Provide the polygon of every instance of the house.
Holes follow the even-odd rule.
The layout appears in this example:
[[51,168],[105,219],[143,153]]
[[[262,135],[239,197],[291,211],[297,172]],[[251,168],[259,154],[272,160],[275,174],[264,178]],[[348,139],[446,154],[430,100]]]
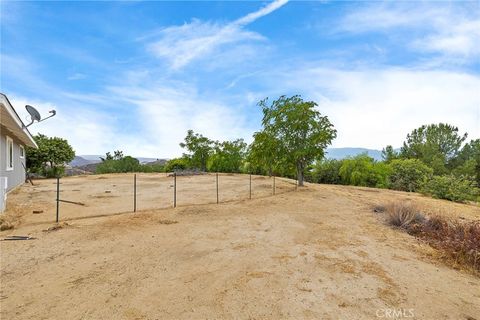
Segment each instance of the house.
[[6,96],[0,92],[0,212],[4,211],[6,205],[7,193],[25,182],[26,176],[26,157],[25,146],[38,148],[35,141]]

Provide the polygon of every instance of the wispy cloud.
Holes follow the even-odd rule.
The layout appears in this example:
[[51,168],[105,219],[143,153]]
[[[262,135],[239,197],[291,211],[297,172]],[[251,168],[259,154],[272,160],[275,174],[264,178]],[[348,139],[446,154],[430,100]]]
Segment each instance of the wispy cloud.
[[306,66],[298,66],[293,70],[284,70],[270,76],[270,87],[276,88],[277,92],[293,91],[300,92],[307,98],[318,102],[321,112],[328,115],[338,130],[338,136],[333,145],[340,147],[361,146],[373,148],[381,148],[388,144],[401,145],[407,133],[423,124],[445,122],[458,126],[461,130],[469,133],[470,138],[478,138],[480,134],[480,96],[477,91],[480,86],[480,76],[467,73],[443,70],[431,71],[389,67],[369,67],[354,69],[333,68],[328,65],[310,64]]
[[67,77],[67,80],[73,81],[76,80],[81,80],[86,78],[86,75],[82,73],[75,73]]
[[[465,2],[464,5],[454,6],[442,3],[433,6],[427,3],[407,2],[393,2],[388,3],[375,3],[349,12],[341,21],[336,31],[347,32],[356,34],[370,32],[382,32],[387,33],[397,41],[401,41],[413,50],[435,53],[459,59],[464,59],[464,62],[469,62],[480,57],[480,10],[479,4]],[[396,29],[400,33],[393,33]]]
[[172,69],[178,69],[185,66],[195,59],[206,58],[221,46],[244,43],[250,41],[264,40],[264,37],[257,33],[243,30],[239,26],[233,25],[222,26],[218,24],[207,22],[202,22],[198,20],[194,20],[186,25],[164,28],[161,40],[148,45],[148,49],[158,57],[166,59],[169,62]]
[[204,93],[200,94],[195,86],[184,83],[162,81],[158,82],[153,81],[147,77],[143,77],[140,86],[126,79],[126,83],[109,87],[109,92],[125,102],[134,106],[136,111],[135,116],[141,125],[141,129],[137,134],[143,137],[143,141],[134,152],[167,157],[180,156],[182,151],[178,144],[184,139],[187,130],[192,129],[216,140],[235,139],[241,137],[248,138],[254,130],[249,125],[245,113],[241,111],[242,106],[236,107],[223,101],[222,97],[216,97]]
[[203,22],[195,18],[189,23],[179,26],[173,26],[162,29],[160,33],[160,39],[152,43],[148,44],[148,50],[158,57],[165,59],[169,62],[172,69],[179,69],[187,65],[194,60],[202,58],[206,59],[218,49],[231,45],[236,45],[249,42],[266,40],[263,36],[255,32],[244,30],[245,26],[264,16],[269,14],[286,4],[288,0],[277,0],[258,10],[227,24],[223,24],[208,22]]
[[478,19],[474,20],[465,19],[458,21],[454,24],[445,25],[444,28],[440,28],[437,33],[416,40],[411,44],[416,48],[426,51],[443,53],[449,55],[457,56],[465,58],[476,58],[480,57],[480,16]]
[[[107,150],[112,150],[114,147],[113,143],[122,137],[115,128],[113,117],[107,113],[84,108],[81,104],[75,104],[71,101],[69,102],[78,108],[77,112],[73,111],[69,106],[68,108],[63,104],[58,104],[51,101],[37,98],[30,98],[12,93],[9,98],[22,119],[27,119],[27,113],[23,107],[27,104],[33,105],[43,116],[47,115],[49,110],[56,109],[57,113],[56,116],[43,122],[33,124],[29,129],[32,134],[42,133],[48,136],[57,136],[67,139],[78,154],[98,153],[103,154]],[[57,99],[52,96],[52,100]]]
[[266,6],[257,11],[250,13],[243,17],[236,20],[233,24],[240,25],[246,25],[251,23],[260,18],[269,14],[278,9],[286,4],[287,4],[288,0],[277,0],[272,2]]

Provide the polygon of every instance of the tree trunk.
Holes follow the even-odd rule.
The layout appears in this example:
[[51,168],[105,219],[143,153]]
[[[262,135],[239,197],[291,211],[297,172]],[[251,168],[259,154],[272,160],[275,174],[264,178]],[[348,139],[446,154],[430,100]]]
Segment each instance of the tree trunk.
[[299,162],[298,164],[297,162],[297,174],[298,186],[304,186],[304,179],[303,164]]

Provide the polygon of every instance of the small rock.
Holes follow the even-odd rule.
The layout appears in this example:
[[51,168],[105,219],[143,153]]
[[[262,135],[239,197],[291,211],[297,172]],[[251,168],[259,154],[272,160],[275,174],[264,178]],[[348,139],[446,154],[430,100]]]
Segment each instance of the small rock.
[[32,210],[33,214],[38,214],[43,213],[43,210],[33,210],[33,212]]

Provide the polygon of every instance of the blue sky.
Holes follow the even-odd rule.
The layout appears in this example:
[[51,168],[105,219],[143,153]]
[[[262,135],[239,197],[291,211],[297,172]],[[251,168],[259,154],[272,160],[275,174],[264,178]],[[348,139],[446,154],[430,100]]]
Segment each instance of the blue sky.
[[78,154],[101,154],[118,148],[131,155],[169,158],[181,155],[179,144],[189,128],[218,140],[243,138],[250,143],[253,132],[260,130],[261,110],[255,105],[260,99],[296,94],[317,102],[321,113],[329,117],[339,132],[333,147],[364,147],[380,149],[389,143],[399,147],[408,132],[422,124],[448,122],[469,133],[469,138],[480,138],[480,2],[386,2],[316,1],[174,2],[94,2],[17,2],[1,1],[1,91],[8,96],[19,113],[25,118],[24,104],[32,104],[45,115],[55,107],[57,117],[30,127],[32,132],[64,137],[69,140]]

